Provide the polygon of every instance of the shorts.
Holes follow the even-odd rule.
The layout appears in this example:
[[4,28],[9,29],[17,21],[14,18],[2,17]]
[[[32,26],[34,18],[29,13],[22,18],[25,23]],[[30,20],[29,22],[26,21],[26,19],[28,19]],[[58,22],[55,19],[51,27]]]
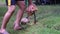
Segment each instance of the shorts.
[[25,1],[23,0],[6,0],[6,5],[8,6],[17,4],[16,3],[16,1]]

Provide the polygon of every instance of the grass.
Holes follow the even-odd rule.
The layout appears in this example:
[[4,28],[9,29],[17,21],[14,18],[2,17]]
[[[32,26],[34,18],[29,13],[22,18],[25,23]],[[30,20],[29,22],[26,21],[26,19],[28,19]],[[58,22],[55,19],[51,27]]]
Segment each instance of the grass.
[[5,0],[0,0],[0,2],[3,2],[4,4]]
[[[33,22],[33,16],[31,17],[31,21],[28,25],[24,26],[26,25],[23,26],[27,27],[23,30],[18,31],[14,31],[12,27],[13,27],[13,23],[15,19],[16,14],[15,16],[16,12],[14,13],[9,22],[7,26],[7,31],[11,34],[60,34],[60,5],[46,5],[44,6],[38,6],[38,10],[39,9],[36,13],[37,19],[38,20],[37,24],[34,25]],[[1,22],[4,14],[7,10],[6,7],[0,7],[1,11],[0,9],[0,24],[1,26]],[[24,18],[26,14],[27,13],[25,13]],[[16,10],[17,12],[18,7]]]

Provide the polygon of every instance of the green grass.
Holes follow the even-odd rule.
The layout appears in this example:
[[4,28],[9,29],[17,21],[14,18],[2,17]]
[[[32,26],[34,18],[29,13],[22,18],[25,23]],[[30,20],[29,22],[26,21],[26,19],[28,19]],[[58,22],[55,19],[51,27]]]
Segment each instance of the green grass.
[[[7,31],[11,34],[60,34],[60,5],[52,5],[48,6],[50,5],[46,5],[44,6],[38,6],[38,10],[39,9],[36,13],[37,19],[38,20],[37,24],[34,25],[33,22],[33,17],[32,15],[31,20],[30,24],[29,24],[25,26],[26,28],[24,30],[16,31],[13,30],[13,23],[15,19],[16,14],[15,16],[16,12],[14,13],[9,22],[7,26]],[[7,10],[6,7],[0,7],[1,11],[0,9],[0,26],[2,21],[3,15],[6,11]],[[25,14],[24,17],[26,14],[25,12]],[[18,8],[17,7],[17,9],[18,9]],[[16,11],[17,11],[17,10],[16,9]]]
[[5,0],[0,0],[0,2],[5,2]]

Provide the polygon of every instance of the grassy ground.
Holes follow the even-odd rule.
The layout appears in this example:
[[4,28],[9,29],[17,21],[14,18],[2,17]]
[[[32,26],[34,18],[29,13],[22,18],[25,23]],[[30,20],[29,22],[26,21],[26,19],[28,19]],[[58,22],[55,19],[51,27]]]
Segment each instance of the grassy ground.
[[[38,10],[39,9],[36,13],[38,22],[36,23],[38,24],[33,25],[33,16],[32,16],[30,24],[29,24],[25,26],[26,28],[24,30],[16,31],[13,30],[13,23],[15,19],[15,13],[17,12],[14,13],[9,22],[7,26],[7,31],[11,34],[60,34],[60,5],[52,5],[48,6],[50,5],[47,5],[43,6],[38,6]],[[7,7],[0,7],[0,26],[1,24],[1,23],[3,16],[7,9],[5,8]],[[26,15],[25,13],[24,17]],[[17,9],[18,9],[18,8],[17,7]],[[16,11],[17,11],[17,10],[16,9]]]
[[0,2],[3,2],[4,4],[5,0],[0,0]]

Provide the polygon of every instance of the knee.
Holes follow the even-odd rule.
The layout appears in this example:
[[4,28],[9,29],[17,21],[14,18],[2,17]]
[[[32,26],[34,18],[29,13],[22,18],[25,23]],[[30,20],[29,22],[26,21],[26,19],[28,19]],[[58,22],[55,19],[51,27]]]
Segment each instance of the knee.
[[24,10],[26,6],[25,5],[24,1],[19,1],[21,2],[17,2],[19,3],[17,4],[20,9],[23,10]]
[[8,6],[8,10],[7,13],[13,13],[15,9],[15,6],[10,6],[9,8]]
[[25,10],[25,5],[23,5],[19,8],[22,10]]

